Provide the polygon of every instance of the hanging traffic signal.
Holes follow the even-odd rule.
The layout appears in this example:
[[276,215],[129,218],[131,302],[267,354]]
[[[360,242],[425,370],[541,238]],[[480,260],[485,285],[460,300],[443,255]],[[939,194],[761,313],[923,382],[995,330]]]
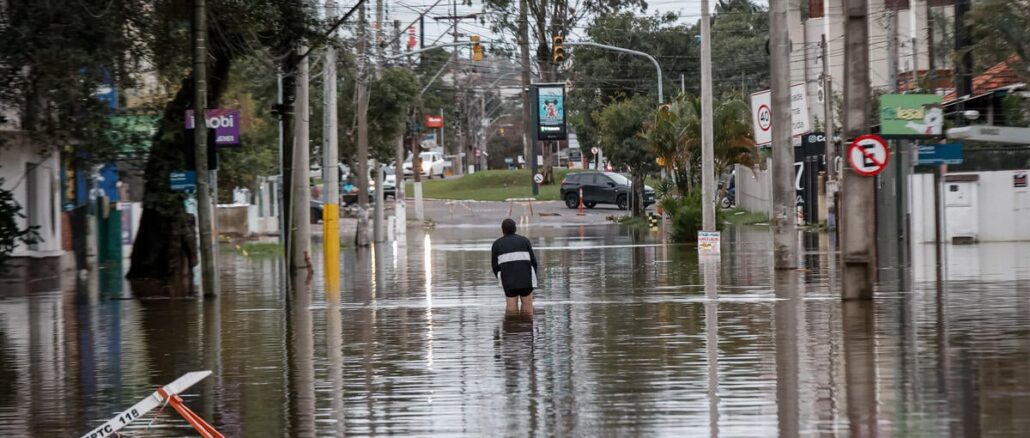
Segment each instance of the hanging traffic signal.
[[554,63],[559,64],[565,61],[565,50],[563,44],[563,37],[559,36],[553,36],[552,53],[552,59]]
[[472,48],[472,61],[483,61],[483,51],[482,47],[480,43],[480,36],[476,35],[471,36],[471,41],[473,45]]

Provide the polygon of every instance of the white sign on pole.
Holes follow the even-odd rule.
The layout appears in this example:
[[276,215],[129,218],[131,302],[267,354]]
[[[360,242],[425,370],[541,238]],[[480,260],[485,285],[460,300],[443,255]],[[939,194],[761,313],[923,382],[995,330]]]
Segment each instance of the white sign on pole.
[[[166,400],[156,391],[137,403],[127,410],[119,414],[102,425],[82,436],[82,438],[102,438],[112,436],[118,431],[162,404]],[[179,394],[210,375],[212,371],[198,371],[185,374],[163,388],[165,392],[169,397]]]
[[[771,89],[751,94],[751,103],[754,134],[756,145],[760,146],[772,144],[772,132]],[[792,136],[800,136],[811,131],[807,101],[807,94],[804,83],[792,85],[791,92]]]
[[720,231],[712,232],[698,231],[698,249],[700,254],[720,254],[721,238]]

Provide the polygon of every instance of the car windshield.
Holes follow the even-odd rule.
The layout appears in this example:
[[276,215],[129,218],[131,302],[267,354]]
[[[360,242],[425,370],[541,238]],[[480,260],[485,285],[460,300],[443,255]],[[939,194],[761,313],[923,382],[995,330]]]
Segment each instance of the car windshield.
[[618,184],[623,185],[627,185],[627,186],[631,185],[631,181],[624,176],[620,174],[611,172],[605,172],[604,174],[610,178]]

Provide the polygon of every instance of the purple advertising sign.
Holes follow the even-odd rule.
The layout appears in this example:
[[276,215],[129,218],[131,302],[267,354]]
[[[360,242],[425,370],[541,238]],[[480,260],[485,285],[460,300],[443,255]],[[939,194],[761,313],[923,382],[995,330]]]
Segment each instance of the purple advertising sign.
[[[215,129],[216,140],[215,144],[219,146],[240,146],[240,120],[239,111],[234,109],[209,109],[205,111],[207,127]],[[186,110],[186,129],[193,129],[194,125],[194,116],[192,110]]]

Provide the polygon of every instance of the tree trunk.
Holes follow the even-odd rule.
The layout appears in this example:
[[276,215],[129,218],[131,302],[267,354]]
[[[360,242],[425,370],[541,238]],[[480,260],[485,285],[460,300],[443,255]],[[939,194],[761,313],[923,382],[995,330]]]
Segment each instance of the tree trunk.
[[[145,168],[145,187],[142,216],[131,256],[131,267],[126,277],[132,279],[149,279],[175,282],[183,276],[189,279],[197,262],[196,245],[196,229],[192,215],[186,213],[184,205],[185,194],[170,192],[169,173],[176,170],[186,170],[186,157],[193,152],[192,139],[185,136],[185,111],[192,107],[193,80],[191,75],[182,81],[180,90],[166,108],[151,148]],[[208,101],[213,108],[227,86],[231,57],[225,50],[214,50],[216,39],[212,38],[212,48],[209,52],[214,58],[208,73]]]
[[631,174],[632,181],[630,205],[630,209],[633,217],[643,217],[645,212],[644,197],[644,185],[645,183],[643,175]]

